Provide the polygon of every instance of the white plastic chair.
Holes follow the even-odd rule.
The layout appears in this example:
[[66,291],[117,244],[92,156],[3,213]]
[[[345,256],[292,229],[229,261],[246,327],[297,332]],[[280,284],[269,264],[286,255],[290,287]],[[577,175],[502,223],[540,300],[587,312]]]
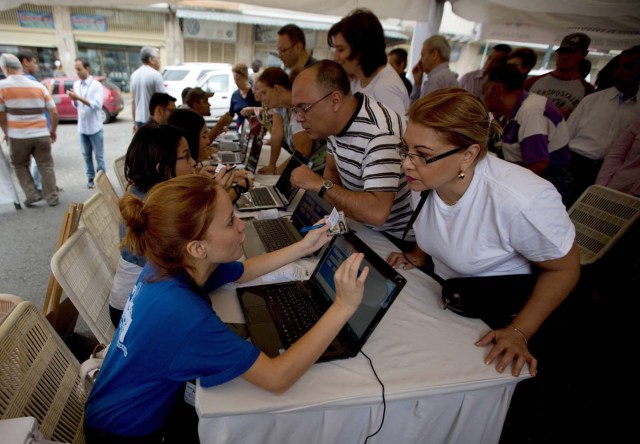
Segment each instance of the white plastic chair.
[[118,219],[110,207],[110,204],[102,192],[98,191],[83,204],[80,222],[80,226],[84,226],[88,229],[102,251],[108,259],[111,270],[115,273],[120,256],[120,246],[119,227],[120,219]]
[[107,344],[111,342],[115,331],[109,315],[109,295],[112,285],[115,272],[110,267],[109,262],[86,227],[79,227],[75,233],[61,246],[51,259],[51,269],[56,279],[66,294],[72,302],[99,342]]
[[18,304],[0,325],[0,419],[34,417],[38,422],[40,431],[46,438],[58,442],[80,444],[85,442],[82,427],[85,397],[79,372],[80,364],[40,311],[30,301],[23,301]]
[[9,294],[0,294],[0,323],[4,322],[3,321],[9,314],[19,303],[23,301],[23,299],[17,296]]
[[120,218],[119,201],[119,197],[114,188],[110,180],[104,171],[100,170],[97,174],[94,180],[98,190],[103,194],[118,218]]
[[125,174],[125,162],[126,154],[115,159],[113,166],[117,178],[122,191],[122,193],[126,192],[128,184]]
[[634,223],[640,216],[640,198],[600,185],[591,185],[572,206],[568,213],[576,228],[576,239],[580,252],[580,259],[581,265],[591,264],[601,258]]

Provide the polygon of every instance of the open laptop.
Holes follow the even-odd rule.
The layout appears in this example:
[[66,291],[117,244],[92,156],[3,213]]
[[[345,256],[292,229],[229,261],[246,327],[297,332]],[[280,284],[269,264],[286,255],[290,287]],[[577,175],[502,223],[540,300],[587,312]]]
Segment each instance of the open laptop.
[[335,298],[334,274],[337,269],[348,256],[354,252],[364,252],[364,258],[361,267],[369,266],[369,273],[366,281],[362,303],[335,339],[317,362],[353,357],[358,353],[389,307],[406,283],[405,279],[353,233],[333,237],[309,280],[241,288],[237,290],[251,340],[261,350],[271,357],[278,356],[309,330],[329,307]]
[[296,151],[291,158],[285,169],[274,186],[269,186],[254,188],[248,192],[243,194],[236,202],[237,209],[241,211],[254,211],[275,208],[285,208],[290,204],[298,190],[297,187],[292,186],[290,179],[291,173],[297,166],[305,165],[308,161],[305,156]]
[[314,224],[323,217],[331,212],[332,208],[326,201],[313,192],[307,191],[303,195],[290,218],[282,217],[277,219],[245,221],[245,239],[243,247],[246,257],[252,257],[283,248],[301,240],[300,228]]
[[243,122],[240,133],[235,132],[230,134],[228,133],[223,134],[216,142],[218,143],[219,149],[222,152],[228,151],[245,153],[247,149],[250,135],[249,130],[249,123],[247,118]]
[[248,155],[244,164],[246,170],[255,175],[257,169],[260,156],[262,150],[263,142],[263,138],[259,136],[253,136],[251,140],[250,149]]

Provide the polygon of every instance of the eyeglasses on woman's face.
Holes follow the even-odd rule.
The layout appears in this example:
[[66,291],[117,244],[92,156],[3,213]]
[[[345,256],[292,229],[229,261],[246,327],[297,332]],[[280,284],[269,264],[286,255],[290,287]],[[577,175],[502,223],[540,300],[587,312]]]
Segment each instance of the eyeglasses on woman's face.
[[456,147],[450,150],[438,155],[434,156],[424,154],[416,153],[409,153],[409,147],[403,143],[395,149],[397,150],[402,162],[407,156],[415,166],[423,166],[437,161],[462,151],[467,149],[469,147]]

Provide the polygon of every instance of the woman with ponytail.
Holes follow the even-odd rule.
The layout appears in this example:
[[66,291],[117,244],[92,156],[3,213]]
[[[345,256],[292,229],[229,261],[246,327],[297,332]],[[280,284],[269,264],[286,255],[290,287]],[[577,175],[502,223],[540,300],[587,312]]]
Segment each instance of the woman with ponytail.
[[[230,198],[213,179],[202,175],[189,174],[168,180],[153,187],[144,201],[133,194],[127,194],[120,200],[120,208],[127,230],[124,242],[131,251],[146,257],[147,261],[126,305],[123,316],[86,405],[84,429],[88,443],[184,443],[197,442],[196,424],[176,420],[176,412],[185,410],[183,398],[186,382],[197,378],[203,387],[219,385],[238,377],[275,394],[283,393],[310,368],[331,343],[361,302],[368,266],[358,273],[363,254],[352,254],[335,272],[336,299],[313,328],[277,358],[271,358],[227,327],[212,309],[209,292],[227,283],[249,281],[318,250],[329,240],[328,227],[312,231],[297,243],[274,252],[238,262],[243,253],[244,223],[235,216]],[[198,419],[191,408],[191,418]]]

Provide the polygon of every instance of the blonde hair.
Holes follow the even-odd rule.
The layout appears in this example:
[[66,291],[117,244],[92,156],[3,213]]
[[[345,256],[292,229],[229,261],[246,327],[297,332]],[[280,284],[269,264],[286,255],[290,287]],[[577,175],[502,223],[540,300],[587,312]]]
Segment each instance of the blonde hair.
[[232,68],[232,72],[237,74],[241,76],[247,80],[249,75],[248,71],[248,67],[246,64],[242,63],[236,63]]
[[206,232],[213,219],[213,213],[220,188],[213,179],[202,175],[188,174],[188,175],[176,177],[156,185],[150,190],[145,200],[127,192],[120,200],[119,207],[127,230],[122,245],[128,247],[130,251],[146,257],[154,266],[156,276],[160,278],[177,275],[181,271],[191,269],[187,256],[186,248],[188,243],[194,240],[201,240],[206,236]]
[[461,88],[444,88],[432,92],[413,104],[407,114],[408,118],[414,122],[435,130],[443,140],[457,146],[469,146],[477,143],[481,149],[475,161],[484,157],[487,153],[489,140],[500,137],[502,130],[499,124],[494,120],[490,119],[489,111],[480,99]]

